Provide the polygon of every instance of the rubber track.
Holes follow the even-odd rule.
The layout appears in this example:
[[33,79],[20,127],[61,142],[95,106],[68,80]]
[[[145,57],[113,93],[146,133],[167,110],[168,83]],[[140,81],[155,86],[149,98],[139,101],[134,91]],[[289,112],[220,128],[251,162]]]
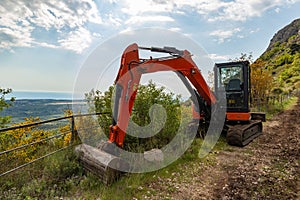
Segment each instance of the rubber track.
[[227,139],[228,144],[241,147],[245,146],[255,139],[257,137],[262,134],[262,122],[258,120],[251,120],[249,124],[245,124],[241,125],[241,124],[234,125],[230,125],[228,130],[226,139]]

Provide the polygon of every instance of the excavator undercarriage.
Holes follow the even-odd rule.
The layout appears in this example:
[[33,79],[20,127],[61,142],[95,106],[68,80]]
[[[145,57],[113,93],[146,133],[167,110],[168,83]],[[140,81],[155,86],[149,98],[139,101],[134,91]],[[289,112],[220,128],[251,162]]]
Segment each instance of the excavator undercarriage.
[[226,125],[227,127],[228,125],[228,130],[226,136],[227,143],[230,145],[242,147],[247,145],[248,144],[262,133],[262,122],[258,120],[251,120],[250,122],[246,124]]

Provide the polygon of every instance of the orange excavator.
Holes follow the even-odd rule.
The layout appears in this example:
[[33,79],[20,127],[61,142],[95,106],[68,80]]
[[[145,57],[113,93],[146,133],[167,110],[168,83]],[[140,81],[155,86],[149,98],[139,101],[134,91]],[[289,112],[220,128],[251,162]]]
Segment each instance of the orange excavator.
[[[265,119],[264,113],[251,113],[249,108],[250,96],[250,71],[249,62],[245,61],[222,63],[215,64],[214,70],[215,78],[215,91],[212,92],[194,61],[192,59],[192,54],[187,50],[179,50],[173,47],[165,47],[161,48],[153,47],[140,47],[136,44],[131,44],[125,49],[121,58],[121,62],[118,74],[115,81],[115,91],[113,111],[113,118],[108,141],[99,150],[98,155],[101,161],[97,164],[102,166],[103,172],[99,170],[95,173],[107,173],[108,169],[107,164],[118,157],[118,148],[122,148],[126,134],[126,129],[128,125],[140,81],[143,74],[166,71],[171,71],[175,72],[191,94],[193,103],[193,119],[190,124],[193,130],[207,130],[211,119],[212,114],[211,107],[219,101],[222,96],[226,98],[226,117],[223,132],[225,132],[228,144],[241,147],[248,144],[262,132],[262,123]],[[143,59],[139,57],[139,50],[146,50],[154,52],[170,54],[166,57]],[[85,167],[91,171],[95,168],[91,162],[87,163],[85,158],[81,160]],[[114,177],[110,176],[105,182],[109,182]],[[85,157],[81,153],[81,158]],[[106,177],[102,175],[99,177]]]

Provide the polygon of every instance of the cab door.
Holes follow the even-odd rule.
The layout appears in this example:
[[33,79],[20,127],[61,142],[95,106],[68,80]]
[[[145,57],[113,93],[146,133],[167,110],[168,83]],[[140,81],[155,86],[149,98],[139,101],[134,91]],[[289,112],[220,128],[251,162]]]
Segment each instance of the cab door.
[[215,76],[215,90],[217,97],[225,94],[227,103],[227,112],[249,112],[249,98],[250,92],[249,88],[250,84],[249,73],[249,61],[238,61],[240,62],[217,63],[214,68]]

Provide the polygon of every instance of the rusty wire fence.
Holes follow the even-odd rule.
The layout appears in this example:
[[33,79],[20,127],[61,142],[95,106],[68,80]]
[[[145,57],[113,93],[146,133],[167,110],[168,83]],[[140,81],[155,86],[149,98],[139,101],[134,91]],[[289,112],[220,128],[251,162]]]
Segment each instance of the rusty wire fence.
[[278,111],[278,109],[280,109],[284,108],[285,103],[292,97],[295,96],[299,96],[300,92],[297,94],[293,94],[291,93],[287,94],[273,95],[267,96],[263,98],[253,98],[251,101],[251,111],[256,112],[263,112],[270,113]]
[[[69,126],[68,130],[63,131],[61,130],[55,130],[57,131],[50,130],[55,133],[45,138],[38,138],[34,141],[12,148],[8,149],[4,149],[0,145],[0,166],[2,166],[0,170],[0,178],[13,172],[20,170],[25,167],[31,165],[36,162],[53,155],[57,153],[75,146],[81,142],[78,136],[78,129],[76,129],[75,120],[80,118],[105,115],[109,113],[92,113],[88,114],[82,114],[74,115],[63,117],[42,121],[32,123],[18,126],[14,126],[6,128],[0,129],[0,139],[2,143],[4,138],[1,138],[4,134],[10,131],[14,134],[14,133],[18,133],[17,129],[18,130],[29,128],[36,128],[41,125],[49,124],[54,123],[61,124],[64,120],[64,124],[70,125]],[[12,159],[8,159],[8,154],[24,150],[36,145],[46,146],[52,140],[56,140],[62,138],[67,135],[70,135],[70,139],[68,140],[68,144],[61,145],[53,149],[49,152],[43,152],[44,154],[37,157],[27,162],[21,164],[18,162],[14,163]],[[95,122],[94,125],[89,124],[89,127],[84,127],[85,131],[93,131],[96,127]],[[8,170],[2,169],[7,167],[8,166]],[[16,160],[19,158],[17,157],[14,159]],[[29,136],[30,138],[30,130],[29,132]],[[7,142],[13,142],[12,140]]]

